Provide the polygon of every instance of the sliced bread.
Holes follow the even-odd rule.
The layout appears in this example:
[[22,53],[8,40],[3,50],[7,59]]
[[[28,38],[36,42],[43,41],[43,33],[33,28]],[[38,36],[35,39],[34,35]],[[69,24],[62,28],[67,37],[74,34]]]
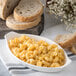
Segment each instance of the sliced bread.
[[64,48],[68,48],[73,46],[72,45],[76,43],[76,32],[74,33],[70,34],[72,33],[69,34],[59,35],[55,38],[55,42],[56,42],[61,46]]
[[14,16],[15,20],[23,22],[28,21],[29,22],[35,19],[41,15],[42,15],[43,11],[43,6],[41,2],[39,1],[41,0],[21,0],[19,4],[15,9],[14,12]]
[[14,15],[10,15],[6,20],[6,25],[10,28],[14,30],[23,30],[34,27],[34,26],[38,25],[41,20],[41,17],[39,17],[35,20],[30,22],[20,22],[15,20],[13,16]]
[[76,44],[74,45],[73,45],[71,49],[72,53],[76,54]]
[[13,11],[13,10],[20,0],[0,0],[0,19],[1,17],[4,21]]

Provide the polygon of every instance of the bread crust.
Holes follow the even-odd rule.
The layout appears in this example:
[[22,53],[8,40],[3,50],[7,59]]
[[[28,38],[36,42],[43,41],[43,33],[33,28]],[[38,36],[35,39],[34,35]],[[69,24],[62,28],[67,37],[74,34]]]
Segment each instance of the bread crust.
[[2,2],[2,0],[1,0],[0,11],[0,17],[4,20],[5,20],[4,13],[4,9],[6,5],[7,1],[8,0],[6,0]]
[[40,16],[42,15],[43,11],[43,4],[42,6],[41,2],[38,3],[40,3],[42,7],[41,7],[40,11],[39,11],[35,14],[31,16],[26,17],[18,15],[16,12],[16,7],[14,11],[14,16],[15,20],[22,22],[26,22],[25,21],[29,22],[34,20]]
[[[13,15],[9,16],[6,20],[6,23],[7,27],[8,27],[14,30],[25,30],[29,28],[31,28],[38,25],[41,20],[41,17],[39,17],[35,20],[31,22],[21,22],[21,24],[15,24],[10,21],[10,17]],[[22,23],[23,23],[23,24],[22,25]]]

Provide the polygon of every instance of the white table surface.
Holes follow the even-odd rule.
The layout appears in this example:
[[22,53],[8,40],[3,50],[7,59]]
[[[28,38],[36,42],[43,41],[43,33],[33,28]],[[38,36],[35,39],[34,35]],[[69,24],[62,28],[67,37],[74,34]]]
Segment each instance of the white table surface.
[[[54,38],[57,34],[69,33],[66,31],[65,26],[63,26],[64,24],[61,24],[61,22],[58,19],[55,19],[54,15],[51,16],[51,15],[47,15],[47,14],[45,14],[45,27],[44,27],[44,30],[41,35],[48,38],[54,40]],[[35,76],[41,76],[44,75],[44,76],[63,76],[66,75],[66,76],[76,76],[76,61],[75,60],[72,62],[71,65],[70,65],[65,70],[58,73],[41,73],[40,71],[39,73],[30,74],[25,76],[32,76],[35,75]],[[1,62],[1,60],[0,60],[0,76],[10,76],[6,68],[5,68],[4,64]],[[5,45],[5,41],[4,40],[0,40],[0,46],[2,46],[2,47]],[[0,53],[2,50],[1,50],[1,47],[0,47]],[[75,57],[74,59],[76,59]],[[6,51],[6,50],[5,50]],[[7,58],[7,57],[6,57]],[[8,59],[7,59],[8,60]]]

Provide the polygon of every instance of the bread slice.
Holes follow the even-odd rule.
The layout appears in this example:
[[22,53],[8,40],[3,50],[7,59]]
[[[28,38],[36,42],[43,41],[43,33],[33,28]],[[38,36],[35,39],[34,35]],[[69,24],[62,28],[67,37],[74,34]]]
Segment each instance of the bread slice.
[[29,22],[35,19],[41,15],[42,15],[43,11],[43,6],[40,1],[41,0],[21,0],[19,4],[15,9],[14,12],[14,16],[15,20],[23,22],[28,21]]
[[76,44],[75,45],[74,44],[70,50],[72,51],[72,53],[76,54]]
[[13,10],[20,0],[0,0],[0,19],[1,17],[4,21],[13,11]]
[[72,45],[76,43],[76,32],[74,33],[66,34],[62,35],[58,35],[55,39],[55,43],[56,41],[61,47],[66,48],[72,47]]
[[24,30],[35,26],[38,25],[41,20],[41,17],[39,17],[35,20],[30,22],[20,22],[15,20],[13,16],[14,15],[10,15],[6,20],[6,25],[10,28],[16,30]]

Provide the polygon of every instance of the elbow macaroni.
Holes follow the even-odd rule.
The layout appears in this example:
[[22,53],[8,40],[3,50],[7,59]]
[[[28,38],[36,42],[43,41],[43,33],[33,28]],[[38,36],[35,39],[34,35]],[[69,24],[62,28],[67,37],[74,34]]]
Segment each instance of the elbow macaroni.
[[55,44],[49,44],[46,42],[42,40],[38,41],[34,39],[32,39],[24,35],[25,36],[18,37],[20,38],[15,38],[11,40],[8,41],[10,49],[14,55],[25,62],[29,63],[30,64],[39,66],[44,67],[59,67],[63,65],[64,65],[65,61],[65,57],[64,54],[63,49],[59,49],[57,45]]

